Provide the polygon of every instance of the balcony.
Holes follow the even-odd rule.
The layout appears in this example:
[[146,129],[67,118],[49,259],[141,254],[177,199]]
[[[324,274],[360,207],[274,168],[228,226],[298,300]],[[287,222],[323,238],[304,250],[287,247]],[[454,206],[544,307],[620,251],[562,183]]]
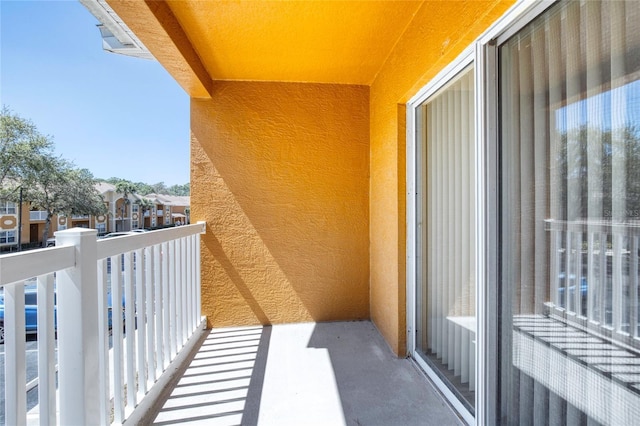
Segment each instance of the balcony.
[[30,221],[45,221],[47,217],[47,211],[30,211],[29,214]]
[[[394,424],[461,424],[456,415],[409,360],[396,358],[371,322],[306,323],[260,327],[244,327],[207,330],[200,312],[200,234],[206,231],[204,223],[97,241],[94,230],[71,229],[57,233],[57,247],[0,256],[0,285],[5,290],[5,349],[4,418],[6,424],[123,424],[177,424],[200,421],[210,424]],[[38,378],[27,383],[27,366],[31,357],[26,355],[24,287],[35,275],[37,282],[38,324],[37,349]],[[27,398],[28,389],[37,383],[36,403]],[[113,308],[121,299],[122,311]]]

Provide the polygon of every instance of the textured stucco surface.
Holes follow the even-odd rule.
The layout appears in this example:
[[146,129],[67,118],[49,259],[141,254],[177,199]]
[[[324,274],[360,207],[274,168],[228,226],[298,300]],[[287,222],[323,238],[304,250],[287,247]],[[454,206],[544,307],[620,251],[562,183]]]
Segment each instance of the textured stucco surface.
[[430,1],[423,4],[389,56],[371,87],[370,129],[371,135],[371,189],[370,193],[371,293],[370,307],[372,319],[394,351],[400,355],[404,354],[406,343],[406,175],[405,110],[402,106],[423,86],[447,65],[497,19],[514,1]]
[[194,46],[213,80],[271,81],[307,82],[369,85],[420,5],[418,1],[199,1],[168,0],[168,4]]
[[369,87],[356,86],[287,83],[215,82],[211,100],[191,100],[192,139],[191,186],[192,220],[206,220],[208,229],[202,240],[202,306],[211,326],[242,325],[369,318]]
[[107,0],[107,2],[118,15],[140,39],[154,56],[191,97],[200,98],[208,98],[212,80],[179,23],[165,2],[136,0]]

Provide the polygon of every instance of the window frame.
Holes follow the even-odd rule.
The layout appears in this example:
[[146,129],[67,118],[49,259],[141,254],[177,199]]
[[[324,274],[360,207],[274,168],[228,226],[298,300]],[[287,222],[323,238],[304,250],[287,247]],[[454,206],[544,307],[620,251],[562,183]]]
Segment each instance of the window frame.
[[420,233],[418,223],[420,206],[424,195],[419,189],[419,164],[420,152],[417,127],[419,108],[432,97],[445,88],[470,66],[475,68],[475,58],[473,45],[471,45],[446,67],[429,83],[425,86],[408,102],[406,110],[406,127],[407,135],[406,139],[407,177],[407,268],[407,304],[406,308],[407,322],[407,352],[434,383],[458,413],[467,423],[473,423],[474,417],[465,407],[442,380],[421,357],[416,355],[417,347],[416,339],[418,315],[418,309],[416,296],[418,280],[422,279],[419,269],[418,255],[424,250],[418,237]]
[[[468,424],[499,424],[499,414],[499,362],[496,357],[486,357],[488,353],[498,353],[499,343],[499,329],[497,315],[499,304],[498,258],[499,228],[499,195],[497,191],[499,182],[498,71],[498,46],[520,30],[558,1],[556,0],[524,0],[516,2],[511,8],[409,100],[406,105],[406,292],[407,352],[436,385]],[[416,356],[417,308],[416,292],[419,276],[418,255],[421,251],[418,238],[418,207],[420,199],[418,184],[418,133],[416,128],[418,108],[469,65],[473,65],[475,82],[475,128],[474,153],[476,165],[475,181],[476,219],[476,313],[477,321],[476,344],[476,394],[475,417],[470,414],[441,380],[420,357]]]

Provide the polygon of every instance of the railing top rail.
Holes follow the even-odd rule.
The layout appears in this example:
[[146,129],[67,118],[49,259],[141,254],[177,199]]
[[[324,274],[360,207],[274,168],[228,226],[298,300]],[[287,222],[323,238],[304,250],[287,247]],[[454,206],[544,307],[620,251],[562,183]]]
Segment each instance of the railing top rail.
[[59,247],[55,247],[39,249],[3,255],[0,255],[0,286],[4,286],[19,281],[69,268],[75,266],[75,249],[71,246],[63,246]]
[[547,231],[561,231],[584,232],[600,232],[611,233],[640,234],[640,221],[635,220],[624,222],[616,222],[609,220],[579,220],[571,221],[551,219],[546,219],[545,222]]
[[193,224],[136,234],[122,236],[114,238],[99,240],[97,250],[97,258],[101,259],[122,253],[158,244],[176,239],[198,234],[203,234],[206,230],[206,222],[198,222],[197,224]]

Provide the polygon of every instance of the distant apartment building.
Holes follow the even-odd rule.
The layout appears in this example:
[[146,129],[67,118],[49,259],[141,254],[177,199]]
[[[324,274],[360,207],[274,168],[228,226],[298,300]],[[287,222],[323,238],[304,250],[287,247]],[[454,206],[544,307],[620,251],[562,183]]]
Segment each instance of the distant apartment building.
[[[190,196],[175,196],[160,194],[152,194],[146,195],[130,194],[125,198],[123,194],[116,191],[116,186],[105,182],[98,182],[96,188],[103,198],[108,212],[103,215],[75,215],[71,216],[57,215],[52,216],[48,236],[43,236],[48,212],[35,209],[26,201],[22,206],[22,231],[19,233],[20,219],[18,203],[0,199],[0,251],[10,251],[17,248],[19,238],[23,247],[40,247],[44,241],[53,238],[56,231],[76,227],[97,229],[99,235],[120,231],[127,231],[143,228],[156,228],[189,223],[189,216]],[[148,209],[142,207],[142,198],[150,201]]]

